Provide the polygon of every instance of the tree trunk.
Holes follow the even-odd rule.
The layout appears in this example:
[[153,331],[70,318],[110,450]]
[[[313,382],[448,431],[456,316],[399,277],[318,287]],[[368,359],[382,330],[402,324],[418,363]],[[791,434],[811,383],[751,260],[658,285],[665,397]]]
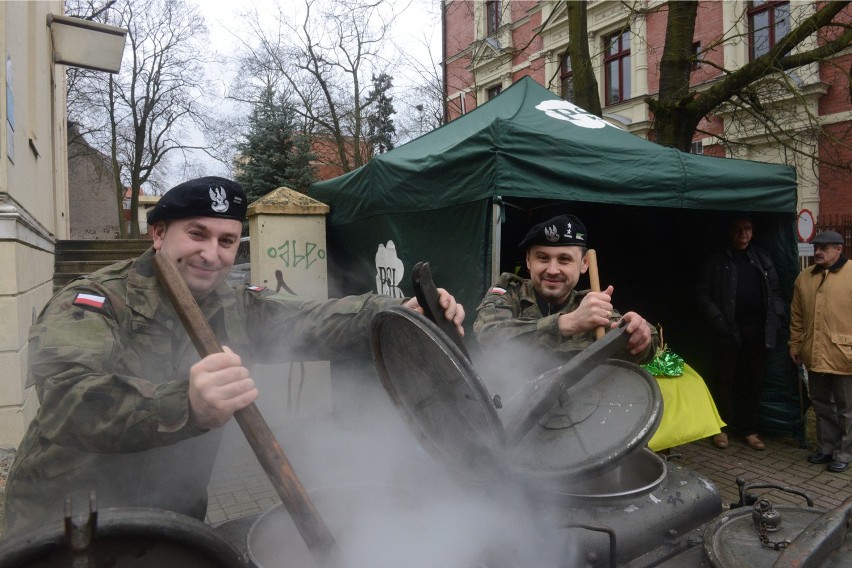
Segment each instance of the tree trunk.
[[127,238],[127,227],[124,219],[123,206],[123,197],[124,193],[123,186],[121,182],[121,166],[118,158],[117,135],[115,88],[112,75],[110,76],[108,82],[108,114],[111,132],[110,143],[110,157],[112,168],[113,182],[116,193],[118,226],[119,230],[119,238]]
[[813,49],[791,55],[791,51],[816,31],[833,25],[833,19],[851,3],[847,0],[826,2],[812,15],[801,22],[781,39],[765,54],[728,73],[721,79],[699,94],[689,92],[689,74],[683,62],[673,61],[680,55],[688,64],[692,61],[691,44],[693,36],[697,2],[672,0],[668,4],[669,16],[667,27],[665,50],[660,70],[660,89],[659,100],[649,97],[645,100],[654,115],[654,141],[662,145],[674,147],[685,151],[689,149],[695,130],[703,117],[742,92],[751,84],[774,73],[828,58],[843,51],[852,43],[852,31],[846,30]]
[[138,211],[139,194],[141,186],[141,181],[139,181],[137,176],[133,176],[133,179],[130,190],[131,195],[129,207],[130,225],[129,238],[136,239],[140,237],[140,231],[137,213]]
[[587,0],[580,1],[567,1],[567,7],[570,43],[569,55],[573,72],[574,103],[588,112],[597,116],[602,117],[602,110],[598,86],[591,60],[588,41],[587,22]]
[[668,17],[664,50],[660,63],[660,85],[658,99],[647,101],[654,115],[654,124],[653,131],[654,141],[661,145],[674,147],[684,151],[688,151],[701,116],[697,114],[694,103],[694,94],[690,92],[690,79],[694,57],[692,51],[696,15],[698,4],[697,0],[669,1],[668,6]]

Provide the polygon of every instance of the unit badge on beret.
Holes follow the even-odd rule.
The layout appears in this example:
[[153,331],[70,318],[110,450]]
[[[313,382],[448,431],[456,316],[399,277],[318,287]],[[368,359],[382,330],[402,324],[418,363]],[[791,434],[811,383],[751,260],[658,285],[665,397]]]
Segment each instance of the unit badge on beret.
[[226,192],[224,188],[220,186],[221,187],[211,187],[209,191],[210,197],[212,201],[211,207],[214,212],[223,213],[227,211],[229,207],[229,205]]
[[553,226],[545,227],[544,230],[545,238],[550,242],[557,242],[559,239],[558,231],[555,225],[551,225]]

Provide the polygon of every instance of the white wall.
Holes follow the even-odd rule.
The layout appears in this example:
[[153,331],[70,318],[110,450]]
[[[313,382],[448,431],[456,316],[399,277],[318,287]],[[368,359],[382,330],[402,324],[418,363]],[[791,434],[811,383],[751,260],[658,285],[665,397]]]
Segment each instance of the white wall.
[[36,408],[34,393],[25,389],[28,329],[33,319],[52,295],[53,251],[55,239],[68,238],[67,155],[64,68],[53,64],[51,42],[47,19],[48,13],[62,14],[62,0],[45,0],[26,2],[0,2],[0,48],[5,64],[0,66],[0,112],[0,212],[0,370],[0,447],[13,447],[18,444]]

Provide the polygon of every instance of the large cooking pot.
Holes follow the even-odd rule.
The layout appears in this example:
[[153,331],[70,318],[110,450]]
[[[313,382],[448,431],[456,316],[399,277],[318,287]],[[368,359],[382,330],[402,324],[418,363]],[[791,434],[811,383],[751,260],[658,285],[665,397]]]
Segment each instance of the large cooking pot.
[[[381,548],[387,536],[372,534],[376,527],[380,527],[391,515],[415,514],[420,504],[413,492],[398,487],[379,485],[343,485],[308,490],[311,498],[336,540],[336,557],[329,560],[329,566],[359,566],[355,560],[363,556],[365,548],[373,548],[372,555]],[[246,542],[249,558],[258,568],[306,568],[316,566],[315,559],[300,535],[288,511],[279,504],[259,516],[248,531]],[[362,566],[372,566],[368,557]]]
[[76,525],[70,520],[20,534],[6,535],[0,545],[0,566],[7,568],[74,568],[78,567],[151,568],[246,568],[247,562],[234,546],[217,534],[212,528],[193,518],[169,511],[143,508],[105,509],[91,515],[86,522]]
[[[640,453],[657,428],[662,412],[662,398],[655,380],[640,366],[609,358],[626,344],[627,337],[623,330],[616,330],[563,365],[533,378],[519,377],[512,393],[503,392],[499,405],[478,376],[469,360],[432,322],[414,311],[390,306],[373,318],[373,356],[382,384],[425,448],[458,476],[482,485],[507,476],[546,490],[590,497],[599,490],[605,495],[622,495],[646,489],[665,476],[665,464],[651,453]],[[627,459],[638,455],[631,467],[641,464],[642,478],[614,470],[628,466]]]
[[666,462],[646,448],[662,417],[662,398],[655,379],[641,367],[615,358],[629,339],[623,327],[612,331],[564,363],[536,376],[517,376],[502,385],[499,396],[492,395],[468,359],[432,322],[410,310],[391,306],[373,317],[373,356],[382,385],[426,450],[458,476],[500,496],[509,487],[521,488],[528,503],[550,505],[541,511],[546,523],[563,531],[555,538],[570,547],[570,554],[551,563],[537,562],[540,566],[606,566],[627,564],[641,557],[651,563],[678,550],[680,543],[721,511],[721,499],[717,489],[706,479],[681,467],[667,472]]
[[[324,568],[436,568],[519,568],[533,565],[558,566],[565,553],[563,539],[558,538],[558,527],[544,525],[533,510],[508,496],[496,502],[493,495],[486,498],[474,491],[438,494],[419,487],[415,489],[384,485],[347,484],[309,489],[310,497],[335,537],[337,545],[334,557],[327,561]],[[318,565],[303,541],[286,509],[278,505],[257,518],[249,530],[246,540],[249,559],[256,568],[312,568]]]
[[554,484],[548,488],[548,493],[562,496],[576,503],[580,500],[596,500],[619,499],[645,493],[659,486],[667,474],[666,462],[647,448],[624,459],[619,465],[591,478],[575,480],[569,483]]
[[[409,309],[391,307],[373,319],[373,355],[384,388],[430,455],[453,472],[462,486],[456,491],[427,491],[428,474],[411,475],[403,486],[338,484],[309,489],[310,496],[337,541],[337,554],[328,565],[335,567],[489,567],[607,565],[611,562],[625,563],[661,544],[648,534],[665,535],[667,544],[715,516],[721,508],[718,493],[710,483],[691,472],[675,470],[669,478],[665,462],[644,447],[658,424],[663,405],[654,379],[638,367],[609,357],[624,335],[611,334],[566,364],[535,377],[521,379],[500,403],[492,396],[460,349],[430,321]],[[286,511],[279,505],[255,520],[245,539],[249,558],[258,567],[309,568],[316,564]],[[610,527],[607,534],[594,531],[603,526]]]

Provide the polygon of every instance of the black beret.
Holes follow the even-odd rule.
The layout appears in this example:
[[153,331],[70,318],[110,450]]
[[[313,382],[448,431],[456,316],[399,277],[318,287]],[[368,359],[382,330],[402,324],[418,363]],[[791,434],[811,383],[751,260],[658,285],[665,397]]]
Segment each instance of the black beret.
[[534,245],[557,246],[575,246],[588,247],[586,229],[582,222],[575,216],[568,214],[564,214],[533,226],[519,245],[520,250],[526,250]]
[[209,176],[186,181],[172,188],[163,195],[155,206],[147,215],[147,221],[149,225],[156,222],[200,216],[232,219],[244,221],[246,216],[247,198],[241,185],[225,178]]
[[810,242],[813,244],[844,244],[844,240],[842,236],[837,232],[828,230],[821,232],[814,237]]

